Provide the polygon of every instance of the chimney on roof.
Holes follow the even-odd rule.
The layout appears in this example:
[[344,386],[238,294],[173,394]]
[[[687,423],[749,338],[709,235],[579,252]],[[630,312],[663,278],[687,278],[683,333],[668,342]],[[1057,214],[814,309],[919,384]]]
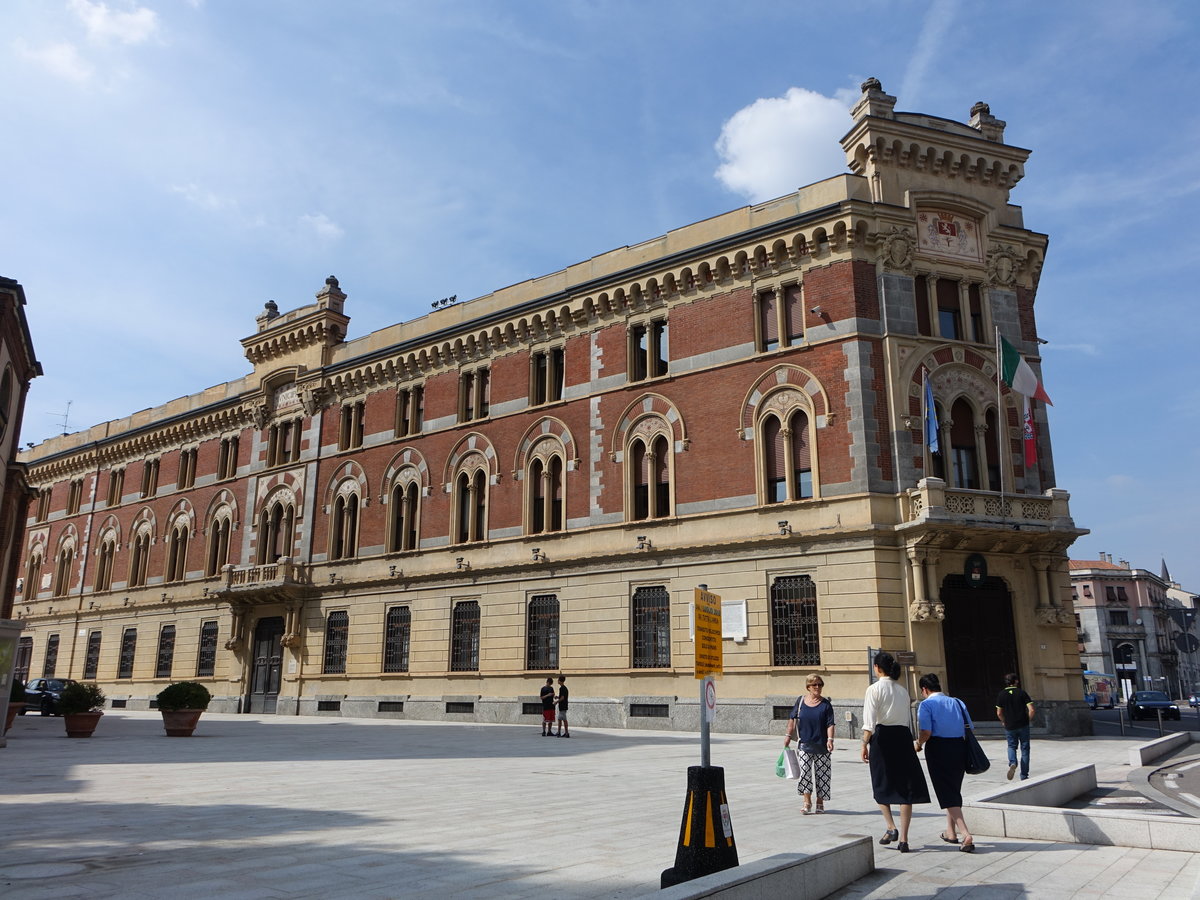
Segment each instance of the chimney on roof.
[[1106,556],[1106,552],[1104,551],[1099,551],[1099,555],[1100,559],[1101,562],[1105,562],[1107,561]]
[[1118,562],[1122,568],[1129,569],[1131,564],[1126,560],[1122,559]]

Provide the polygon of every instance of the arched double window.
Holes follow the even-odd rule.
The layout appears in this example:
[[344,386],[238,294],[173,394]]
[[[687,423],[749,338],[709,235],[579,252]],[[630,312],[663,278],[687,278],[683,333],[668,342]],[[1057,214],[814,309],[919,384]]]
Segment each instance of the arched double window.
[[996,411],[994,406],[989,406],[981,413],[964,396],[959,396],[950,403],[948,416],[942,403],[937,403],[940,453],[930,454],[931,470],[933,474],[946,480],[949,487],[961,489],[1001,491],[1002,470]]
[[359,496],[354,482],[346,482],[334,499],[331,511],[330,536],[330,559],[335,560],[357,557],[359,514]]
[[774,503],[813,498],[812,459],[808,414],[801,409],[785,414],[769,414],[762,419],[762,461],[766,503]]
[[455,544],[486,540],[487,534],[488,474],[484,459],[480,454],[473,454],[465,459],[456,474],[453,482],[454,504],[453,511]]
[[175,522],[171,528],[168,540],[167,565],[165,577],[166,582],[175,582],[184,580],[186,573],[187,552],[189,541],[189,527],[186,520],[182,517]]
[[69,592],[74,558],[74,542],[66,542],[60,549],[56,557],[52,595],[56,597],[63,597]]
[[419,549],[419,526],[421,490],[416,468],[403,470],[393,483],[389,496],[389,507],[388,552],[396,552]]
[[539,443],[531,455],[526,469],[528,524],[528,533],[533,534],[563,530],[565,523],[563,472],[564,466],[560,445],[551,438]]
[[99,549],[94,590],[98,592],[111,590],[113,578],[117,545],[117,537],[115,531],[107,531],[102,535]]
[[147,584],[150,547],[152,538],[152,527],[148,522],[144,522],[138,528],[131,541],[130,567],[128,583],[130,587],[139,587]]
[[672,516],[672,484],[673,468],[670,433],[665,423],[655,419],[646,419],[632,431],[626,454],[627,480],[629,487],[628,507],[631,520],[637,521]]
[[40,588],[41,572],[43,564],[43,554],[41,548],[36,548],[30,551],[27,562],[22,598],[26,602],[30,602],[36,598]]
[[295,501],[290,493],[282,491],[267,500],[259,514],[257,544],[258,565],[270,564],[285,556],[290,556],[294,540],[295,530]]
[[210,522],[208,529],[205,562],[205,573],[206,577],[219,574],[224,566],[229,563],[230,536],[232,528],[232,518],[230,510],[226,507],[221,507]]

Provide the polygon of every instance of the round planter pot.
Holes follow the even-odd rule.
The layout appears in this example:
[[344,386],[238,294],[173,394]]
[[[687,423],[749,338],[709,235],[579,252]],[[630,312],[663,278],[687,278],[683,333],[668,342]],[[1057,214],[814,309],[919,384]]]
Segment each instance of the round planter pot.
[[10,729],[16,718],[20,714],[23,709],[25,704],[21,702],[10,702],[7,709],[6,720],[4,730],[5,734]]
[[71,714],[65,714],[63,718],[67,736],[71,738],[90,738],[104,712],[96,711]]
[[167,736],[184,737],[192,735],[204,710],[190,709],[183,710],[160,710]]

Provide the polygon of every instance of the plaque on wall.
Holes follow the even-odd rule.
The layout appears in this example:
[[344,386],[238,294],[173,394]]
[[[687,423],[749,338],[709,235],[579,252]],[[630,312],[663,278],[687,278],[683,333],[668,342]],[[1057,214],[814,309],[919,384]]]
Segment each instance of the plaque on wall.
[[981,554],[975,553],[967,557],[964,567],[964,577],[968,585],[973,588],[979,588],[987,578],[987,565],[986,560]]
[[963,260],[983,261],[978,223],[973,219],[947,210],[925,209],[918,213],[918,244],[920,251]]

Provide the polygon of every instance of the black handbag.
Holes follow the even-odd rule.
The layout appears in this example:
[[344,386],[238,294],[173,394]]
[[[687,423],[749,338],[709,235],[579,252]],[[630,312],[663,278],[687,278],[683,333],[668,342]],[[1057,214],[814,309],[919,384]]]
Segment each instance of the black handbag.
[[964,716],[964,738],[966,746],[966,758],[965,773],[971,775],[978,775],[987,771],[990,767],[990,762],[975,735],[973,728],[966,724],[966,714],[965,705],[959,700],[960,706],[963,706]]

